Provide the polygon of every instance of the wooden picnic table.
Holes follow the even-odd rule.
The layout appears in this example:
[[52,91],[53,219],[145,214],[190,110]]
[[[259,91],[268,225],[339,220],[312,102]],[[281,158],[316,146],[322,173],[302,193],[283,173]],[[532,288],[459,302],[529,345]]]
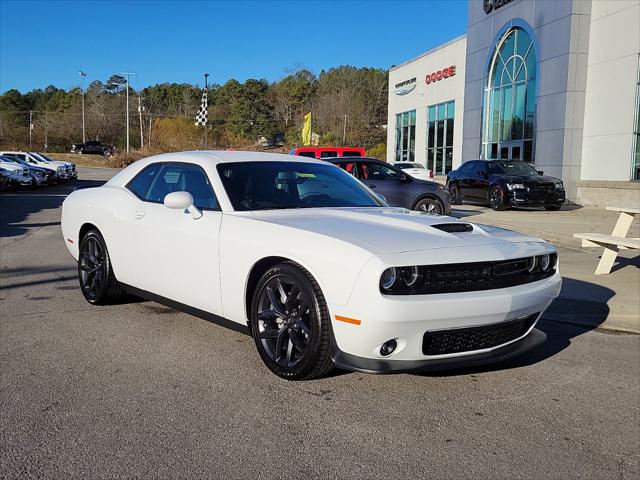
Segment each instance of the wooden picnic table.
[[596,275],[606,274],[610,273],[616,258],[620,249],[640,249],[640,239],[636,238],[626,238],[635,216],[640,214],[640,209],[636,208],[620,207],[606,207],[607,210],[619,212],[619,217],[613,230],[610,235],[595,233],[576,233],[573,237],[582,238],[582,247],[604,247],[604,251],[595,272]]

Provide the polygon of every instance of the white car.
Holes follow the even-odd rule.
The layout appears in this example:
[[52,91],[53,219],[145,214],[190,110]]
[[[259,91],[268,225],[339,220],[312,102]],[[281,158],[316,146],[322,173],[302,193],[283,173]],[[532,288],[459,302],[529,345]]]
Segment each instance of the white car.
[[510,357],[541,343],[546,335],[533,327],[560,290],[561,284],[555,248],[542,240],[499,228],[475,225],[453,218],[388,207],[372,191],[343,170],[321,160],[255,152],[201,151],[157,155],[133,163],[100,187],[73,191],[63,203],[61,226],[65,244],[77,262],[82,295],[92,304],[112,303],[128,292],[234,326],[248,327],[261,357],[271,371],[286,379],[310,379],[327,373],[333,366],[365,372],[386,372],[451,367],[496,361]]
[[40,154],[33,152],[9,151],[0,151],[0,156],[7,156],[14,157],[26,162],[31,165],[51,170],[55,172],[58,178],[63,181],[67,181],[77,178],[77,173],[75,164],[69,162],[52,160],[44,154]]
[[400,168],[403,172],[417,179],[431,181],[433,180],[433,174],[431,170],[425,168],[422,164],[415,162],[403,162],[396,162],[392,163],[397,167]]

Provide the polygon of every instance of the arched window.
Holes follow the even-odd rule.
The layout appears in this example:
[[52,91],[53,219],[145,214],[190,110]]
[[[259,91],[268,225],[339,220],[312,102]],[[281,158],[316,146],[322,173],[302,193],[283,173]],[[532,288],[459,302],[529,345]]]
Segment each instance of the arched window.
[[497,45],[489,66],[484,99],[483,142],[482,154],[483,158],[501,158],[534,162],[535,121],[536,97],[535,89],[536,75],[536,52],[529,34],[521,28],[513,28],[505,33]]

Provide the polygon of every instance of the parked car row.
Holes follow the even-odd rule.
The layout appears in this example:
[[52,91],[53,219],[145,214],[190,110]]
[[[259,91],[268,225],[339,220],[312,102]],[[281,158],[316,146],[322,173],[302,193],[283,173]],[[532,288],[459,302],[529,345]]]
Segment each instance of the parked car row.
[[30,152],[8,151],[0,151],[0,188],[31,186],[35,188],[41,186],[68,182],[77,178],[77,171],[74,163],[54,160],[42,153]]

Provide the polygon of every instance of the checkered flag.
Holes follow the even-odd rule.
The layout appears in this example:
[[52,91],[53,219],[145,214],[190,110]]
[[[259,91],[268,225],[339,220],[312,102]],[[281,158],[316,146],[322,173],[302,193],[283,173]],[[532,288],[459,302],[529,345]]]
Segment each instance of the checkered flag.
[[205,89],[202,96],[201,104],[195,119],[195,126],[206,126],[208,122],[208,105],[207,90]]

